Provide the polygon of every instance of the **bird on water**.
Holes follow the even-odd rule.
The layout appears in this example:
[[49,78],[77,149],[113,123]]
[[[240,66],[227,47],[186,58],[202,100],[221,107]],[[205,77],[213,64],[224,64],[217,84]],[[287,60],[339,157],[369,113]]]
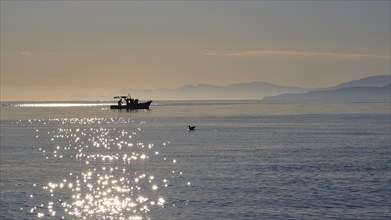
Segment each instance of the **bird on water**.
[[190,131],[194,131],[196,126],[194,126],[188,125],[188,130]]

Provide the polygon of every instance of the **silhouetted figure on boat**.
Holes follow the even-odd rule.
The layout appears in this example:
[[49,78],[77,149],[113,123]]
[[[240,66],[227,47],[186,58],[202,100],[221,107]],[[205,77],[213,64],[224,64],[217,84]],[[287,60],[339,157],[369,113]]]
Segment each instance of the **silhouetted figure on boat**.
[[188,125],[188,130],[190,131],[194,131],[196,126],[194,126]]
[[137,99],[132,99],[130,95],[130,94],[127,96],[115,96],[114,99],[119,99],[119,102],[118,100],[117,105],[110,105],[110,109],[124,109],[128,110],[141,109],[149,109],[149,107],[152,102],[152,100],[141,102]]

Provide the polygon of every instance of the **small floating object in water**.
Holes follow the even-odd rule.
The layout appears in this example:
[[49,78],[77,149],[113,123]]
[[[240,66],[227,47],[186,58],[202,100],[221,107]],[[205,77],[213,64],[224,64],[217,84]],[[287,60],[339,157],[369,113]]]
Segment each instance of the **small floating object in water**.
[[188,125],[188,130],[190,131],[194,131],[196,126],[194,126]]

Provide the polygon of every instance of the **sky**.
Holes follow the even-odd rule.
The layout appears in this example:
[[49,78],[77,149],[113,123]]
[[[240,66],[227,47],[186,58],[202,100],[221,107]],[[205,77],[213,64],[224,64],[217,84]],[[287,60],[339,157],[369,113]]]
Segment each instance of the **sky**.
[[333,86],[340,83],[369,76],[390,74],[390,1],[102,1],[14,1],[0,0],[1,101],[49,101],[66,100],[75,93],[98,95],[104,95],[122,88],[149,89],[166,88],[177,88],[183,85],[205,83],[223,86],[235,83],[256,82],[268,82],[280,85],[310,88]]

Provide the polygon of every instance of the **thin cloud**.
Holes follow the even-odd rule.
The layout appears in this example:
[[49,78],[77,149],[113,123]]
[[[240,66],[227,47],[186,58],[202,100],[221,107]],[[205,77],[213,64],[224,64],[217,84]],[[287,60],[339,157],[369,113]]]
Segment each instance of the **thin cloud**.
[[271,50],[253,50],[221,51],[212,51],[206,50],[203,54],[207,56],[215,56],[238,57],[277,57],[300,58],[306,58],[341,59],[390,59],[390,55],[370,54],[345,53],[325,52],[320,52],[298,51]]
[[27,56],[32,55],[32,52],[30,51],[23,51],[19,54],[22,56]]

